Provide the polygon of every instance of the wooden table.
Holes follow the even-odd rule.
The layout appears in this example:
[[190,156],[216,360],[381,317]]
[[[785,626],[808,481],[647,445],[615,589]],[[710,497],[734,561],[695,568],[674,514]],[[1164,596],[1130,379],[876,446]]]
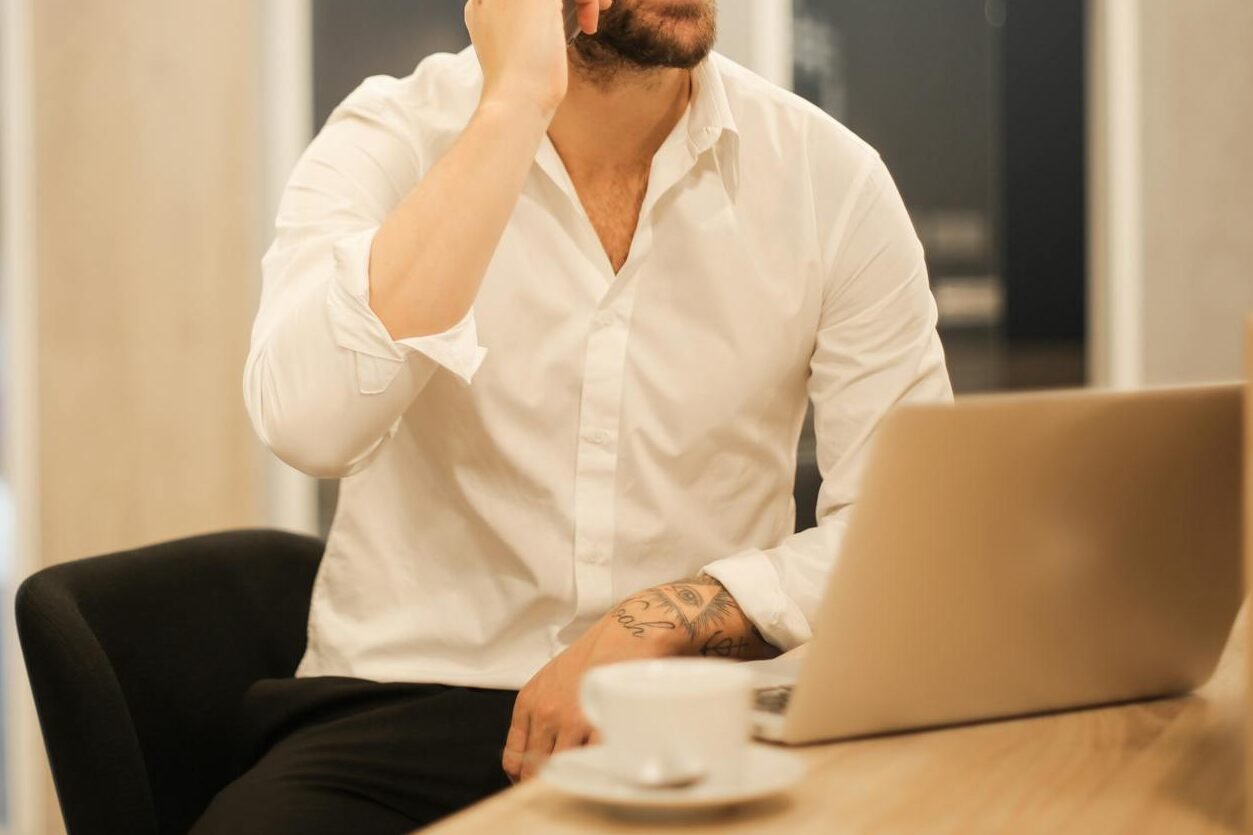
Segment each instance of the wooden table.
[[537,780],[507,791],[426,831],[438,835],[470,835],[480,833],[684,833],[1019,833],[1201,833],[1242,831],[1244,811],[1245,689],[1244,626],[1236,626],[1214,679],[1190,697],[800,749],[811,770],[805,781],[788,796],[704,819],[683,822],[631,821],[567,797]]

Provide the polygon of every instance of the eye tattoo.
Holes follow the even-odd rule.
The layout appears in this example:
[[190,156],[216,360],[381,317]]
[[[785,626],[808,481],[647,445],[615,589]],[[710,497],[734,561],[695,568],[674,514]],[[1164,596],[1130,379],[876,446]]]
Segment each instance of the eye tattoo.
[[675,586],[674,588],[676,597],[684,604],[693,607],[698,607],[702,605],[703,599],[696,591],[689,587],[685,586]]

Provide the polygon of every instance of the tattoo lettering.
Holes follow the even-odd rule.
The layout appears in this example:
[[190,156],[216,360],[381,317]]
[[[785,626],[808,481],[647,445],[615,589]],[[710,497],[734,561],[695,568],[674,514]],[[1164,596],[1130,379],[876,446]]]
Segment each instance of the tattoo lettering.
[[648,629],[655,629],[672,630],[676,628],[676,624],[666,621],[654,621],[650,622],[644,621],[631,614],[624,607],[618,609],[615,614],[616,621],[625,629],[632,633],[634,637],[642,639]]
[[700,654],[707,657],[730,658],[744,658],[748,656],[750,648],[750,642],[744,637],[737,638],[723,634],[720,629],[711,635],[701,648]]

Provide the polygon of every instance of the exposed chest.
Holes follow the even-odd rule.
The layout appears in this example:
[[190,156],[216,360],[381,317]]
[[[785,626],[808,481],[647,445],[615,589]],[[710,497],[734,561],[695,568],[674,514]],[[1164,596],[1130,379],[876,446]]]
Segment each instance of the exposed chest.
[[574,180],[581,201],[615,273],[620,272],[628,257],[639,222],[641,209],[649,184],[649,168],[636,168]]
[[[592,415],[591,431],[613,429],[594,420],[621,414],[622,403],[599,405],[588,399],[612,392],[628,398],[634,415],[659,417],[663,411],[695,436],[733,413],[753,413],[771,421],[805,383],[824,286],[819,260],[792,225],[781,224],[782,207],[755,200],[732,206],[724,181],[715,176],[693,176],[677,190],[666,190],[662,179],[619,177],[615,183],[580,177],[577,169],[569,174],[584,212],[574,212],[567,196],[541,182],[517,207],[474,305],[480,342],[489,351],[476,392],[515,421],[523,414],[537,426],[557,426],[566,412]],[[618,274],[607,282],[605,261],[596,269],[597,245]],[[666,176],[665,166],[656,167],[656,177]]]

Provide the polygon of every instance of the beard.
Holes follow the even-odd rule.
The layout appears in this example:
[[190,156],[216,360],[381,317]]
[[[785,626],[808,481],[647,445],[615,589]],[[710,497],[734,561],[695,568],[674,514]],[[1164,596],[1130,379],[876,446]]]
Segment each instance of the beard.
[[[597,35],[578,37],[573,44],[575,65],[589,76],[603,81],[611,79],[622,71],[644,71],[669,68],[689,70],[700,64],[712,50],[717,35],[716,0],[706,0],[696,3],[661,0],[617,0],[609,10],[602,12]],[[640,7],[647,4],[647,11]]]

